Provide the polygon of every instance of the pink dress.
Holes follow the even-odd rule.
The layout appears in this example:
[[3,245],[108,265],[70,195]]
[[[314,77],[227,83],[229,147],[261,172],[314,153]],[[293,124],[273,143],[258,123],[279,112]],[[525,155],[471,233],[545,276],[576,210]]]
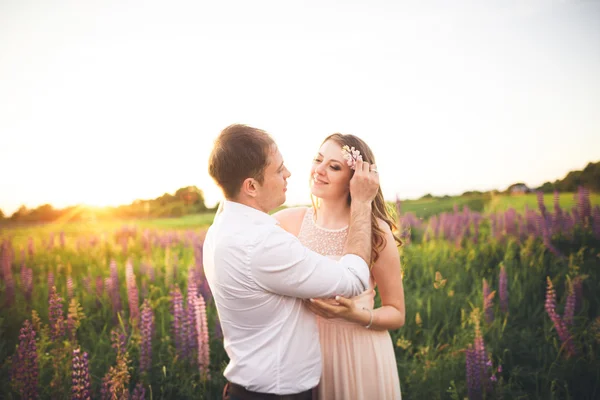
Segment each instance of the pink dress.
[[[317,400],[394,400],[401,399],[400,385],[393,344],[388,331],[369,330],[360,325],[340,319],[326,319],[317,316],[323,367],[320,383],[317,389]],[[342,256],[348,232],[348,227],[334,231],[315,225],[313,208],[309,208],[304,217],[298,237],[305,246],[318,253],[337,259]],[[373,278],[370,287],[374,287]]]

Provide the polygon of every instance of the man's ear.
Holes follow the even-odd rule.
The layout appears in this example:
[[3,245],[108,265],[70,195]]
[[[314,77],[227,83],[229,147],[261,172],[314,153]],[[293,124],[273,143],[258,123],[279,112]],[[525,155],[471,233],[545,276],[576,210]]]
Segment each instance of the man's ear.
[[255,179],[251,178],[247,178],[242,182],[241,192],[250,197],[256,197],[258,194],[258,187],[259,187],[258,183]]

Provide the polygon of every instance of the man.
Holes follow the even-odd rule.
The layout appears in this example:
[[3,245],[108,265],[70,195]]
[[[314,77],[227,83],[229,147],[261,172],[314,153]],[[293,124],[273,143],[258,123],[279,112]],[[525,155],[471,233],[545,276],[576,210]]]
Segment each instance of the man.
[[310,399],[312,390],[318,384],[321,373],[320,348],[315,316],[303,306],[303,298],[331,298],[337,295],[350,297],[361,293],[368,287],[369,273],[367,262],[371,254],[371,204],[380,183],[374,166],[358,161],[350,186],[352,201],[352,217],[344,255],[338,262],[320,255],[302,246],[296,237],[283,230],[268,213],[284,203],[287,179],[290,174],[274,141],[265,131],[243,125],[231,125],[223,130],[216,140],[209,159],[209,173],[224,192],[225,199],[205,237],[203,257],[205,273],[215,301],[224,337],[224,347],[231,361],[223,373],[228,382],[224,391],[224,399],[234,400],[265,399]]

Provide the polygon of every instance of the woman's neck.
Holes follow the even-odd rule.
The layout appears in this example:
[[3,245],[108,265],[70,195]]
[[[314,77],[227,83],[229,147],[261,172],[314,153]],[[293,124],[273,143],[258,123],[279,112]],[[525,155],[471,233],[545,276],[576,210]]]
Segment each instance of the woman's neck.
[[316,224],[321,227],[327,229],[339,229],[348,226],[350,221],[350,207],[345,199],[335,200],[328,200],[320,199],[316,215]]

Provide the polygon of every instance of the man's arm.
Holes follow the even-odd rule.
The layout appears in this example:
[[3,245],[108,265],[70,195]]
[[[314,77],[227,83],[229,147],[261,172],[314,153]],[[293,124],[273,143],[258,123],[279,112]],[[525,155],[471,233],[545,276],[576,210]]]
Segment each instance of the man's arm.
[[351,218],[348,236],[344,250],[344,254],[355,254],[361,257],[369,265],[371,261],[372,241],[371,214],[372,216],[372,201],[375,197],[379,188],[379,180],[375,165],[369,165],[369,163],[357,160],[355,164],[355,172],[350,182],[351,208]]
[[267,290],[284,295],[302,298],[332,297],[336,295],[353,296],[360,294],[368,287],[370,274],[368,264],[371,258],[371,202],[375,197],[379,188],[379,179],[377,173],[370,170],[371,166],[367,162],[357,161],[354,175],[350,182],[350,190],[352,198],[350,228],[344,256],[337,262],[316,253],[306,248],[292,235],[280,228],[270,232],[271,236],[263,242],[268,244],[261,247],[255,254],[251,263],[252,273],[257,283]]
[[362,258],[352,254],[345,255],[338,261],[319,254],[303,246],[296,237],[277,226],[273,226],[266,235],[264,240],[256,249],[249,262],[251,273],[256,283],[265,290],[275,293],[292,297],[303,298],[326,298],[340,295],[349,297],[360,294],[368,287],[370,274],[368,266]]

